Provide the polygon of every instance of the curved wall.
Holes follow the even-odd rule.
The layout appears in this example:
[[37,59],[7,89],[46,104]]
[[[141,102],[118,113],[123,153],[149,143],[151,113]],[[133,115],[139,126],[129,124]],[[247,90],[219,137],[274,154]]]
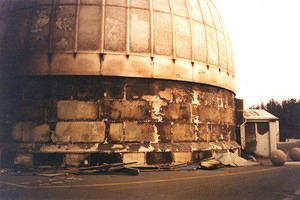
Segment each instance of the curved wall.
[[230,42],[218,12],[210,0],[91,0],[47,0],[43,1],[31,0],[25,1],[12,0],[1,3],[7,13],[1,15],[1,19],[5,21],[5,31],[2,35],[4,40],[3,47],[2,71],[12,74],[47,75],[92,75],[152,78],[187,81],[212,85],[235,91],[234,81],[235,77],[232,51]]

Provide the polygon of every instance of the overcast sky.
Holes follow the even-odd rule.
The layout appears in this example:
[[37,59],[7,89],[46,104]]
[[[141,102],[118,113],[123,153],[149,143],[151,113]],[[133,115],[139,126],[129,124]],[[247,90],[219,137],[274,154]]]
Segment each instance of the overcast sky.
[[213,0],[222,16],[232,42],[235,58],[237,98],[244,98],[245,108],[254,104],[266,103],[272,98],[279,101],[290,98],[300,99],[300,0]]

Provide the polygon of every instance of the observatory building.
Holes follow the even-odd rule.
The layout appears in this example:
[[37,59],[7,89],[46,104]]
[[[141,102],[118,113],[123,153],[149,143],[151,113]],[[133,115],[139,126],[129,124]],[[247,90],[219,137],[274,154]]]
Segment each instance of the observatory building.
[[211,0],[25,0],[5,0],[0,2],[0,64],[1,88],[0,127],[1,159],[2,165],[67,165],[80,166],[85,160],[92,164],[119,161],[125,162],[136,161],[141,165],[181,163],[202,158],[212,152],[227,149],[237,150],[240,146],[236,143],[235,72],[231,44],[220,15]]

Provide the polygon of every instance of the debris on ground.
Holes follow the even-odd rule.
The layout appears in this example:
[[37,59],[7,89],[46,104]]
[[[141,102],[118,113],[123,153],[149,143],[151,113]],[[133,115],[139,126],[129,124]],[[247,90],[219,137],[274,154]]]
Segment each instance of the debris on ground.
[[72,168],[60,170],[50,170],[39,173],[37,174],[39,175],[47,177],[64,176],[66,176],[72,174],[78,174],[76,175],[83,174],[89,174],[106,173],[110,173],[119,172],[128,174],[133,175],[139,175],[140,171],[139,169],[125,166],[128,165],[135,164],[138,162],[131,162],[129,163],[121,163],[105,164],[93,166],[77,168]]
[[217,169],[221,167],[222,166],[221,163],[213,158],[211,158],[201,161],[201,163],[200,164],[202,169]]
[[238,167],[245,166],[251,166],[258,165],[259,163],[252,161],[247,160],[231,152],[227,151],[225,152],[221,152],[216,154],[214,158],[222,164],[226,166]]

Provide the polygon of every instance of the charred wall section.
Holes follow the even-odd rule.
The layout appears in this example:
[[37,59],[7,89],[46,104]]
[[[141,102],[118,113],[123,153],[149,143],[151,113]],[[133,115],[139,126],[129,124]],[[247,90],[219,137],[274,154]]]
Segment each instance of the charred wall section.
[[[237,148],[235,141],[235,102],[233,93],[224,89],[200,84],[173,81],[146,79],[85,76],[47,76],[43,77],[27,77],[9,81],[9,86],[2,88],[1,128],[6,130],[1,132],[2,140],[14,145],[22,152],[82,153],[91,152],[121,153],[174,152],[191,152],[200,150]],[[174,162],[177,156],[172,156]]]

